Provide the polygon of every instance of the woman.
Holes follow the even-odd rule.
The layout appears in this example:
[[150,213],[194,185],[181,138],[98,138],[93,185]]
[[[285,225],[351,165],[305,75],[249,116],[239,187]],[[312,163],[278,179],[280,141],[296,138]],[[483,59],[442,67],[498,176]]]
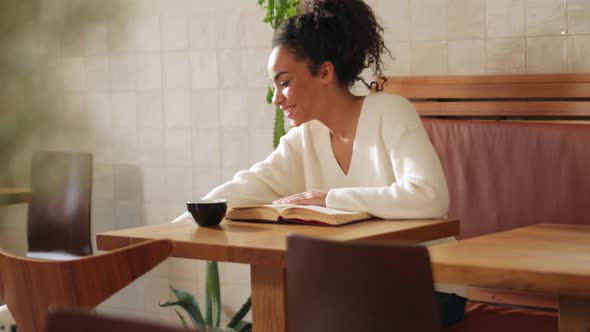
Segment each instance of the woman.
[[364,211],[381,218],[427,218],[442,217],[447,214],[449,201],[446,182],[438,156],[432,146],[412,105],[402,97],[378,93],[365,97],[353,96],[348,89],[358,78],[361,71],[368,66],[373,68],[377,76],[382,77],[380,56],[386,49],[381,33],[383,29],[377,22],[372,10],[361,0],[336,1],[317,0],[303,2],[300,10],[301,14],[286,21],[277,31],[273,39],[273,48],[268,61],[268,71],[275,89],[273,102],[280,107],[295,127],[284,136],[276,150],[263,161],[236,175],[233,180],[213,190],[205,198],[226,198],[230,206],[277,203],[311,204],[336,208]]
[[[302,2],[299,14],[283,23],[273,37],[273,48],[268,61],[268,72],[274,88],[273,104],[279,105],[294,126],[281,140],[280,145],[265,160],[254,165],[249,170],[238,172],[232,180],[214,189],[204,198],[226,198],[229,206],[277,203],[310,204],[339,209],[365,211],[376,217],[392,219],[445,217],[448,210],[449,200],[446,182],[439,159],[412,104],[402,97],[378,93],[363,97],[352,95],[349,89],[365,67],[371,67],[377,77],[383,78],[381,56],[386,49],[381,34],[383,30],[371,10],[362,0],[310,0]],[[448,302],[443,309],[443,325],[457,319],[444,312],[454,308],[451,313],[461,316],[464,308],[464,299],[439,293],[439,300]]]

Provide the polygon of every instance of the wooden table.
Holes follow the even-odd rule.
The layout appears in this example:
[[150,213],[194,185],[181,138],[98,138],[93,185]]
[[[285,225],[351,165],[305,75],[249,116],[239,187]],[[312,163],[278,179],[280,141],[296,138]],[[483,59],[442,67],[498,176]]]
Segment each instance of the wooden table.
[[14,188],[0,187],[0,205],[16,204],[21,203],[29,203],[32,197],[32,191],[28,189],[22,188]]
[[289,233],[296,233],[342,241],[366,239],[391,240],[427,241],[457,235],[459,231],[459,224],[457,220],[449,219],[431,219],[402,221],[384,220],[373,220],[336,227],[328,227],[301,225],[243,223],[224,221],[217,227],[197,227],[192,221],[186,220],[179,223],[156,225],[97,234],[97,247],[101,250],[111,250],[150,239],[168,238],[176,242],[173,256],[177,257],[249,264],[251,268],[252,310],[254,330],[258,332],[278,332],[286,330],[285,268],[286,264],[286,238]]
[[509,231],[482,236],[429,248],[435,282],[456,283],[500,289],[543,293],[559,296],[559,331],[590,331],[590,225],[539,224]]

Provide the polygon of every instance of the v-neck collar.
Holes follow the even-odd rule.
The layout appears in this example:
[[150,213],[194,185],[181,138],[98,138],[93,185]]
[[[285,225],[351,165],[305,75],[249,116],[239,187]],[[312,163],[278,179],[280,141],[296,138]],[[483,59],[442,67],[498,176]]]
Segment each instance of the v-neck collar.
[[351,157],[350,163],[348,168],[348,172],[344,171],[338,162],[334,153],[331,141],[332,137],[329,128],[325,126],[325,130],[326,136],[322,141],[326,142],[330,157],[329,157],[334,168],[338,169],[338,174],[343,177],[347,177],[350,175],[354,168],[356,158],[355,157],[355,152],[357,149],[359,138],[362,137],[363,118],[364,110],[366,107],[368,96],[365,96],[362,102],[356,127],[355,132],[354,140],[352,148]]

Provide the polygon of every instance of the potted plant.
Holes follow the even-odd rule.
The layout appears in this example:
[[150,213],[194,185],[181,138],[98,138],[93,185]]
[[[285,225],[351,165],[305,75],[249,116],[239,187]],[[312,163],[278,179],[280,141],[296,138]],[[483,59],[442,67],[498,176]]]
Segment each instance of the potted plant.
[[[185,291],[170,287],[177,300],[170,301],[160,304],[160,307],[178,306],[184,309],[188,315],[190,320],[194,327],[205,331],[226,332],[252,332],[252,323],[243,320],[251,307],[251,297],[248,298],[225,327],[220,327],[221,307],[220,287],[218,267],[217,262],[211,261],[207,261],[204,307],[205,312],[203,314],[195,297],[189,293]],[[188,324],[186,318],[177,310],[175,310],[183,326],[188,329]]]

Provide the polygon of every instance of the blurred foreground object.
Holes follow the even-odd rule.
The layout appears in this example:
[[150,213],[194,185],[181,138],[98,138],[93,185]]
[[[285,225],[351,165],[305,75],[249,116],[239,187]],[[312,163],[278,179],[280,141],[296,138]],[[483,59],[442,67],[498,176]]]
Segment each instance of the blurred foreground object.
[[[86,311],[61,308],[57,308],[50,311],[48,318],[48,327],[47,332],[76,332],[80,331],[91,332],[100,332],[104,331],[115,332],[183,332],[187,329],[179,329],[155,323],[137,321],[128,319],[93,313]],[[192,331],[198,332],[199,330],[192,329]]]
[[31,171],[31,182],[33,193],[33,197],[29,208],[27,233],[28,237],[28,248],[27,257],[32,258],[60,260],[71,259],[92,254],[91,233],[91,204],[93,156],[88,153],[40,151],[34,153]]

